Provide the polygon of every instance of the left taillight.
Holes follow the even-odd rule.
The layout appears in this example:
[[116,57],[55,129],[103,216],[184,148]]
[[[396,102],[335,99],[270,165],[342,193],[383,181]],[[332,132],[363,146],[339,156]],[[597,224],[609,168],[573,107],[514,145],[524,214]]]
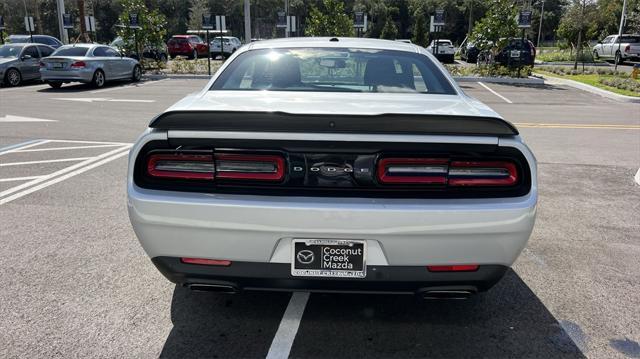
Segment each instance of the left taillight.
[[283,179],[285,174],[285,159],[278,155],[271,155],[224,153],[216,153],[207,155],[195,154],[153,154],[148,157],[147,164],[147,174],[152,177],[170,179],[205,180],[211,181],[216,180],[245,180],[268,181],[279,181]]
[[69,66],[72,68],[84,68],[86,67],[86,63],[83,61],[75,61]]

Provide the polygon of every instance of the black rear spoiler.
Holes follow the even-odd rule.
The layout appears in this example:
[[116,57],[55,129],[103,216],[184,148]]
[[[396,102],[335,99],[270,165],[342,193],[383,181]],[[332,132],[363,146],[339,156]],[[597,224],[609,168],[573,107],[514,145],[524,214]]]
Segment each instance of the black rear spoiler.
[[296,132],[345,133],[405,134],[472,135],[510,136],[519,134],[518,130],[511,123],[496,117],[488,117],[436,115],[392,114],[370,115],[296,114],[281,112],[206,111],[205,111],[170,111],[157,116],[148,127],[165,130],[226,131]]

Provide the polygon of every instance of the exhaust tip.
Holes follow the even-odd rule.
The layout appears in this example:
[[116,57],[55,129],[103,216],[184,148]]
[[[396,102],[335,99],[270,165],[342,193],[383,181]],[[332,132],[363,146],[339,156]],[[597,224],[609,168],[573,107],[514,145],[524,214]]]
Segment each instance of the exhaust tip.
[[476,293],[474,291],[466,290],[433,290],[431,291],[427,291],[422,293],[423,299],[428,300],[463,300],[468,299]]
[[188,288],[193,291],[206,292],[214,292],[230,294],[234,294],[239,292],[238,288],[234,286],[230,285],[216,284],[211,284],[196,283],[192,284],[187,284]]

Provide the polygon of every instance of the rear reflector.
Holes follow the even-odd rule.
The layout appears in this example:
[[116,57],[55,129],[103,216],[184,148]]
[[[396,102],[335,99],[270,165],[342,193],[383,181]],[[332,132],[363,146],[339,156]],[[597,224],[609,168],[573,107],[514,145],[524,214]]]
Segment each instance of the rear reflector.
[[518,178],[516,166],[512,162],[501,161],[475,162],[455,161],[450,164],[449,173],[449,185],[454,186],[508,186],[516,184]]
[[183,257],[182,259],[181,257],[181,262],[187,264],[209,265],[212,266],[230,266],[232,262],[229,260],[219,260],[200,258],[187,258]]
[[439,265],[435,266],[427,266],[428,271],[433,272],[462,272],[475,271],[480,267],[477,265]]
[[235,180],[280,181],[285,177],[285,161],[282,156],[270,155],[216,153],[212,155],[188,154],[153,154],[149,156],[147,164],[147,171],[150,176],[154,177],[172,179],[208,180],[220,179]]
[[385,158],[379,161],[377,172],[378,180],[384,184],[446,184],[447,180],[448,163],[448,159],[418,158]]
[[215,166],[212,155],[163,155],[154,154],[150,156],[147,165],[148,174],[154,177],[181,179],[208,180],[214,180]]

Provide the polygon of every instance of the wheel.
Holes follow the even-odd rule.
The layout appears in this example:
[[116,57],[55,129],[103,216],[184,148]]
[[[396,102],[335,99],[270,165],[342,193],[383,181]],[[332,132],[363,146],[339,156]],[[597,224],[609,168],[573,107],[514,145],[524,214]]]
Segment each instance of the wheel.
[[196,59],[198,58],[198,54],[197,50],[194,49],[192,54],[191,58],[195,60]]
[[138,65],[136,65],[133,70],[132,77],[132,81],[134,82],[138,82],[141,80],[142,74],[142,70],[140,66]]
[[159,57],[159,61],[165,63],[167,63],[168,59],[166,54],[160,54]]
[[620,52],[616,52],[615,58],[614,60],[614,64],[616,64],[620,65],[624,64],[624,60],[623,60]]
[[594,50],[593,53],[593,57],[595,60],[599,60],[600,58],[597,50]]
[[104,72],[101,70],[97,70],[94,74],[92,82],[93,86],[97,87],[95,88],[100,88],[104,86],[106,82]]
[[5,83],[9,85],[7,86],[13,87],[18,86],[22,83],[22,78],[20,72],[16,69],[12,69],[7,70],[5,77]]
[[51,87],[55,89],[58,89],[62,86],[62,82],[56,81],[48,81],[47,84]]

